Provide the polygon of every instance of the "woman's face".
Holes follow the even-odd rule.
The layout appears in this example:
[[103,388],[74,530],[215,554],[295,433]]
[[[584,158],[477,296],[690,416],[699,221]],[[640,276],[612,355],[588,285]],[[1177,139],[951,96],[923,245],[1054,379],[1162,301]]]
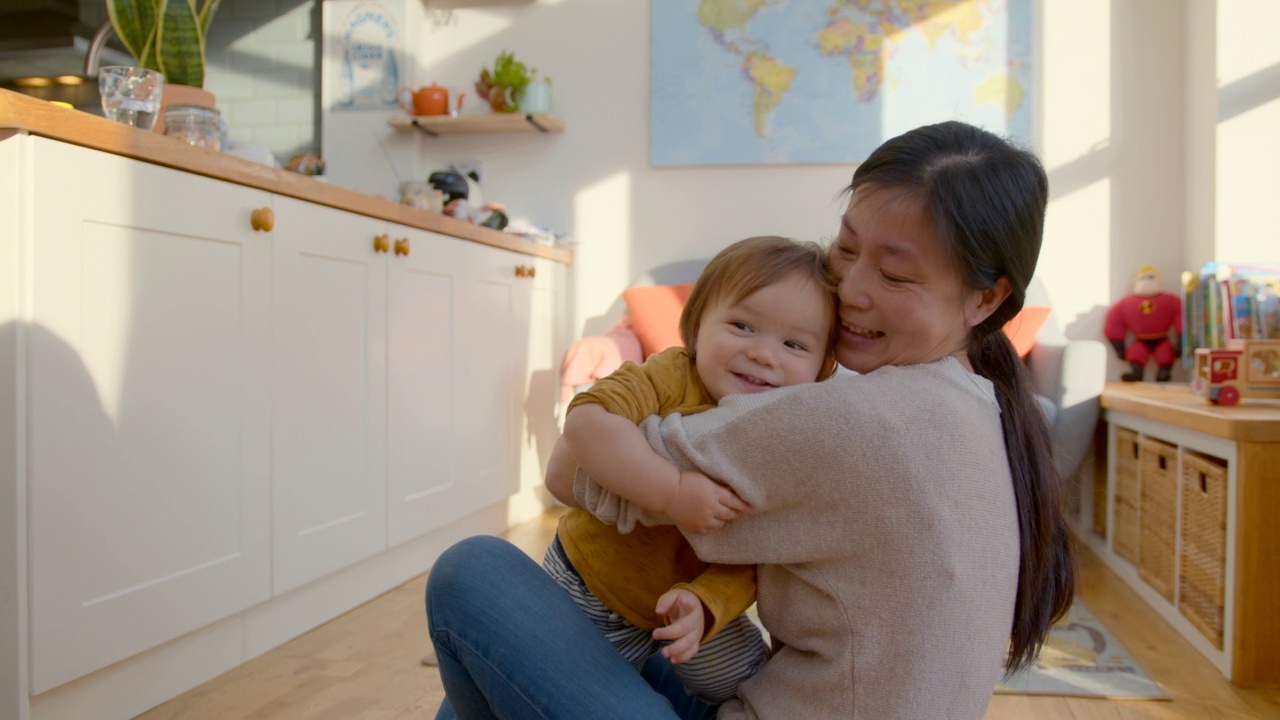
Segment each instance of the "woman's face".
[[926,363],[952,354],[967,367],[967,342],[969,330],[986,318],[999,303],[987,308],[983,299],[992,293],[964,289],[959,274],[946,257],[940,242],[935,238],[931,222],[916,201],[865,186],[855,191],[830,251],[832,267],[839,281],[839,330],[837,358],[842,366],[864,374],[883,366]]

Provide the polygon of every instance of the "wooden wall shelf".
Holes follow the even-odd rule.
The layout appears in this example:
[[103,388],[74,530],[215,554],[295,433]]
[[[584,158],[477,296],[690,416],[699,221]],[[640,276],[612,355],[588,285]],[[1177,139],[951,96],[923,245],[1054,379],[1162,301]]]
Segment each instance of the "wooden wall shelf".
[[459,134],[518,133],[563,133],[564,126],[561,120],[551,113],[522,114],[518,113],[486,113],[482,114],[451,116],[423,116],[393,115],[388,118],[388,124],[396,129],[418,130],[432,136]]

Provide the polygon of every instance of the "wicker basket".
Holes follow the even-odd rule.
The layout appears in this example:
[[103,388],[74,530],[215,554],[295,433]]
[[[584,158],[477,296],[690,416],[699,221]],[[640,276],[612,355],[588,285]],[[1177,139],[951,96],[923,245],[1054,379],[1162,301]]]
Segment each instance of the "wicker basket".
[[1181,539],[1182,537],[1178,605],[1183,615],[1219,649],[1223,648],[1223,636],[1226,544],[1227,476],[1225,461],[1185,450],[1182,457],[1183,473]]
[[1137,562],[1138,552],[1139,463],[1141,452],[1138,433],[1125,428],[1116,427],[1116,452],[1114,513],[1112,533],[1112,548],[1116,554],[1132,562]]
[[1108,454],[1105,450],[1107,444],[1108,422],[1100,419],[1095,426],[1094,447],[1104,449],[1100,452],[1093,452],[1093,496],[1094,500],[1093,511],[1093,531],[1102,538],[1106,539],[1108,531],[1108,509],[1107,505],[1108,495]]
[[1143,438],[1141,452],[1139,541],[1137,566],[1140,577],[1169,601],[1173,603],[1176,580],[1175,550],[1177,535],[1178,451],[1176,446],[1150,438]]

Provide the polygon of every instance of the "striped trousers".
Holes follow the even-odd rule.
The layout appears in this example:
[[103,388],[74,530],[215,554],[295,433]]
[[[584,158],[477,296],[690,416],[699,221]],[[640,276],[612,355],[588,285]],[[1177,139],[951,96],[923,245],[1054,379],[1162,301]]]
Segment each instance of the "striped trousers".
[[[693,658],[671,667],[684,683],[687,692],[709,703],[719,704],[735,696],[739,684],[763,668],[769,657],[769,649],[759,629],[745,613],[727,623],[721,631],[701,645]],[[546,552],[543,567],[569,595],[611,644],[638,670],[650,655],[667,643],[655,640],[649,631],[635,626],[604,605],[587,587],[569,561],[557,536]]]

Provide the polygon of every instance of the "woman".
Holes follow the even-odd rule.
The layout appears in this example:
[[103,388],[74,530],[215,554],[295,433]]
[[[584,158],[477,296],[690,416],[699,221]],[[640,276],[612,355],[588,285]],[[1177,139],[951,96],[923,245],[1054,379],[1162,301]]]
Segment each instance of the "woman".
[[[741,685],[737,698],[716,709],[684,698],[661,662],[650,662],[644,679],[608,655],[609,646],[519,551],[492,538],[465,541],[443,555],[428,578],[427,612],[448,698],[440,717],[565,718],[757,717],[980,718],[1002,667],[1012,672],[1033,660],[1052,622],[1069,607],[1074,583],[1072,549],[1062,514],[1060,484],[1053,470],[1048,430],[1023,367],[1000,328],[1019,311],[1039,253],[1047,195],[1047,177],[1036,158],[977,128],[955,122],[920,128],[884,143],[857,170],[849,188],[850,202],[829,255],[840,285],[838,362],[861,375],[726,400],[717,410],[648,424],[652,444],[682,467],[694,467],[729,484],[754,509],[715,532],[688,538],[707,562],[758,563],[760,618],[780,646],[762,672]],[[628,523],[661,520],[589,484],[577,494],[603,519]]]

